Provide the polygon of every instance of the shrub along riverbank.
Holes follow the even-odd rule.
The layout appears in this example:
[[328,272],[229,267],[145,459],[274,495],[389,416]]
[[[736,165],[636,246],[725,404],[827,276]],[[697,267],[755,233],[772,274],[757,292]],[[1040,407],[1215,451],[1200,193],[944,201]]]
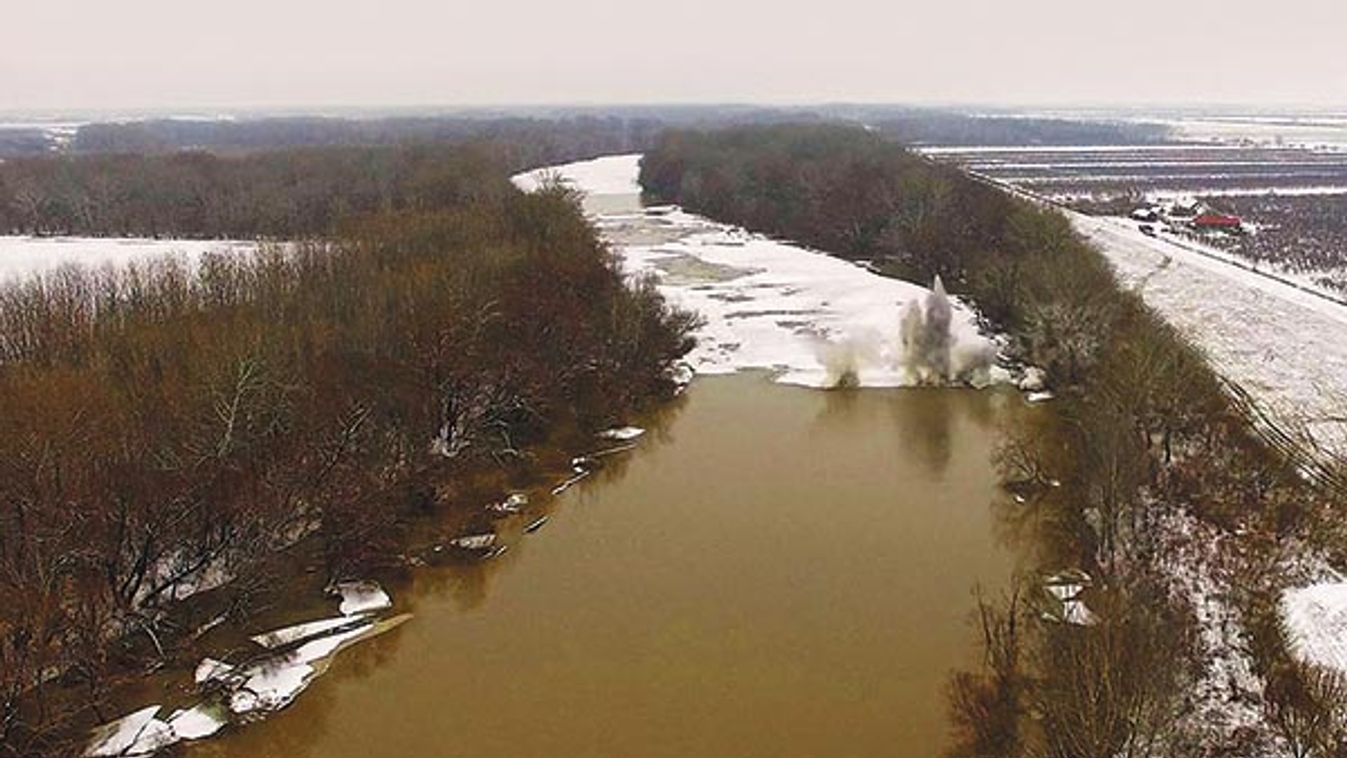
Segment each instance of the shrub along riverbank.
[[[1329,675],[1291,662],[1276,622],[1276,596],[1286,576],[1280,568],[1289,548],[1323,540],[1325,517],[1339,497],[1306,483],[1284,450],[1270,447],[1197,350],[1114,279],[1104,258],[1073,233],[1064,217],[1008,196],[858,128],[810,125],[667,133],[642,161],[641,184],[651,199],[868,262],[882,272],[922,282],[940,274],[950,291],[975,305],[987,325],[1011,337],[1011,358],[1045,368],[1058,397],[1059,424],[1013,433],[1003,452],[1007,483],[1016,496],[1004,513],[1010,527],[1035,534],[1039,566],[1008,599],[987,599],[979,619],[986,641],[986,667],[954,676],[951,693],[957,755],[1111,756],[1240,755],[1269,748],[1311,719],[1324,725],[1334,708],[1317,682]],[[1064,569],[1085,569],[1080,606],[1044,593],[1043,577]],[[1258,721],[1238,727],[1216,720],[1240,698],[1250,698]],[[1314,736],[1320,756],[1343,744],[1345,718]],[[1229,607],[1233,629],[1212,630],[1222,620],[1195,606]],[[1213,663],[1231,659],[1252,669],[1242,682]],[[1198,534],[1215,535],[1207,546],[1192,545]],[[1208,564],[1230,560],[1220,573]]]
[[[180,192],[150,206],[154,230],[184,235],[255,233],[308,240],[265,246],[256,254],[208,254],[196,264],[151,261],[116,270],[67,270],[0,288],[0,744],[9,755],[53,752],[71,720],[86,722],[134,639],[163,639],[184,630],[170,611],[175,596],[226,577],[234,580],[219,592],[245,592],[278,548],[312,529],[330,579],[349,577],[378,566],[398,550],[399,528],[410,514],[453,499],[457,487],[483,470],[511,464],[573,430],[586,432],[614,423],[671,394],[670,368],[691,347],[691,316],[670,309],[648,283],[628,284],[567,189],[553,188],[525,196],[509,184],[510,165],[488,149],[388,148],[382,161],[407,168],[385,177],[392,202],[344,202],[343,171],[369,157],[366,150],[338,149],[219,160],[200,197],[247,195],[236,182],[253,171],[294,171],[295,187],[314,176],[329,203],[313,213],[272,215],[265,200],[281,185],[264,185],[240,223],[201,223]],[[143,160],[99,161],[76,171],[91,184],[147,185]],[[96,231],[147,231],[136,213],[123,225],[99,226]]]

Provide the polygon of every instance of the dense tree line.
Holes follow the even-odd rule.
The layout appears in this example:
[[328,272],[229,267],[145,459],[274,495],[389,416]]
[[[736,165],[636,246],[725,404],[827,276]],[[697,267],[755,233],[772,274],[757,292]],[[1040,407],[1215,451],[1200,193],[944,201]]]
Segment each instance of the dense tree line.
[[384,146],[431,142],[460,143],[471,141],[494,141],[526,153],[528,165],[559,162],[577,157],[640,150],[664,127],[658,119],[636,116],[630,117],[598,113],[549,118],[517,115],[446,116],[359,118],[304,116],[240,119],[198,119],[166,118],[86,124],[77,130],[69,148],[73,153],[155,153],[197,150],[224,153],[303,147]]
[[[512,187],[500,161],[479,150],[283,153],[231,161],[192,156],[108,159],[113,165],[154,166],[227,186],[259,174],[275,197],[352,197],[370,160],[391,167],[380,201],[354,205],[372,213],[343,215],[332,232],[300,243],[267,245],[258,254],[213,254],[193,265],[170,260],[95,271],[70,269],[0,288],[0,753],[25,754],[55,751],[70,719],[86,719],[131,640],[160,642],[192,627],[174,599],[223,576],[234,580],[217,592],[244,597],[279,548],[304,535],[319,544],[329,578],[343,578],[378,565],[397,551],[397,530],[409,513],[448,500],[473,473],[523,460],[548,440],[618,422],[672,390],[669,369],[690,347],[691,317],[670,309],[648,283],[627,284],[568,189],[556,187],[526,196]],[[148,208],[166,233],[221,231],[173,188]],[[323,231],[336,217],[328,210],[268,220],[267,233],[293,237]]]
[[1168,139],[1168,128],[1157,124],[1018,115],[976,114],[948,109],[877,105],[852,105],[769,108],[743,105],[651,106],[513,108],[420,115],[411,114],[326,116],[241,114],[230,118],[158,117],[90,122],[59,138],[39,125],[0,129],[0,157],[36,157],[59,151],[67,154],[158,153],[194,150],[227,153],[301,147],[368,146],[488,140],[514,145],[533,154],[530,166],[607,153],[643,151],[666,128],[723,128],[737,125],[837,121],[861,122],[906,143],[929,145],[1064,145],[1151,144]]
[[[460,146],[439,143],[408,146],[313,148],[256,152],[235,157],[196,151],[151,155],[131,154],[17,159],[0,164],[0,231],[19,234],[220,238],[290,238],[326,234],[342,218],[363,214],[430,209],[499,195],[509,188],[472,179],[487,169],[500,175],[532,165],[539,154],[552,151],[514,145],[476,142]],[[569,147],[554,154],[571,158],[575,152]]]
[[43,129],[35,127],[0,127],[0,159],[13,157],[39,155],[47,153],[56,147],[55,143]]
[[[1292,662],[1276,636],[1275,544],[1327,532],[1337,494],[1305,480],[1298,450],[1268,443],[1255,427],[1253,414],[1207,365],[1203,356],[1133,294],[1120,289],[1103,257],[1073,233],[1065,219],[945,167],[924,160],[869,131],[832,126],[789,126],[708,132],[671,132],[642,160],[641,185],[655,199],[844,255],[871,260],[890,273],[924,281],[937,274],[978,309],[986,322],[1010,336],[1012,357],[1045,368],[1060,396],[1056,421],[1016,436],[1002,453],[1007,480],[1019,497],[1006,518],[1015,528],[1035,532],[1043,573],[1081,566],[1095,579],[1086,596],[1098,622],[1088,627],[1044,620],[1041,574],[1005,603],[988,602],[981,613],[988,665],[956,677],[951,686],[958,756],[1137,756],[1204,755],[1211,741],[1191,740],[1191,688],[1203,665],[1191,610],[1176,582],[1193,567],[1175,563],[1171,520],[1192,514],[1219,534],[1239,535],[1241,576],[1233,586],[1257,643],[1255,665],[1266,683],[1270,727],[1286,731],[1334,706],[1319,695],[1318,674]],[[1322,731],[1323,745],[1342,744],[1345,728]]]

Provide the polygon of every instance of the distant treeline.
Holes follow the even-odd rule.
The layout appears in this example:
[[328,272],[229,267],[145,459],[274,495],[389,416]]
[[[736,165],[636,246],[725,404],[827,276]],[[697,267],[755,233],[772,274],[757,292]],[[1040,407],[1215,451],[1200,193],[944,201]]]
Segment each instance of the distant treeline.
[[[139,187],[151,186],[150,168],[199,178],[205,188],[235,187],[256,175],[263,186],[244,191],[296,208],[327,193],[367,214],[345,216],[332,234],[251,254],[209,254],[194,267],[178,262],[141,263],[122,270],[65,270],[0,289],[0,752],[18,755],[56,753],[67,724],[100,706],[110,671],[164,647],[212,618],[173,601],[194,586],[230,577],[209,608],[246,610],[250,594],[277,580],[266,573],[270,555],[289,542],[311,532],[331,578],[353,577],[396,556],[406,515],[452,499],[479,472],[528,462],[531,447],[619,422],[672,390],[669,369],[690,347],[691,316],[671,310],[648,283],[627,284],[568,189],[554,188],[527,196],[512,188],[501,157],[474,150],[392,148],[378,151],[301,151],[242,158],[115,158],[72,166],[131,166]],[[330,206],[274,219],[254,205],[239,226],[215,222],[177,183],[145,207],[163,234],[265,232],[298,236],[323,231],[338,215]]]
[[[1230,585],[1248,632],[1256,673],[1263,678],[1269,726],[1284,738],[1314,719],[1323,745],[1342,745],[1347,723],[1327,727],[1345,685],[1324,686],[1325,674],[1290,659],[1277,617],[1276,540],[1341,536],[1332,495],[1305,482],[1295,454],[1269,445],[1199,352],[1131,292],[1120,289],[1103,257],[1074,233],[1064,217],[1004,194],[949,167],[925,161],[868,130],[841,127],[785,127],[670,133],[642,160],[641,185],[652,198],[844,255],[874,260],[887,272],[925,282],[938,273],[992,325],[1011,337],[1011,356],[1048,370],[1060,423],[1012,432],[1001,454],[1008,486],[1018,495],[1006,514],[1007,527],[1036,534],[1039,573],[1006,600],[986,599],[980,619],[986,645],[986,667],[955,676],[950,693],[959,756],[1176,755],[1195,738],[1184,715],[1204,663],[1184,585],[1196,567],[1177,562],[1173,522],[1192,514],[1221,534],[1245,533],[1244,559]],[[1092,626],[1072,623],[1037,584],[1039,577],[1069,567],[1083,567],[1094,580],[1082,598],[1096,613]]]
[[529,154],[524,160],[531,164],[554,163],[580,156],[637,151],[647,146],[664,125],[657,119],[594,115],[551,119],[524,117],[393,117],[364,119],[305,116],[252,119],[157,119],[89,124],[79,128],[69,148],[76,153],[148,153],[200,150],[223,153],[297,147],[370,146],[431,142],[494,141]]
[[1123,145],[1161,143],[1169,137],[1169,129],[1161,124],[1078,120],[1061,118],[980,115],[972,115],[943,111],[914,111],[890,118],[883,117],[870,123],[882,133],[908,144],[944,146]]
[[309,148],[265,151],[226,156],[198,151],[151,154],[129,153],[13,159],[0,164],[0,233],[219,238],[292,237],[327,233],[339,219],[367,213],[434,208],[475,199],[502,188],[465,179],[488,168],[499,177],[534,165],[590,157],[605,152],[612,143],[599,136],[589,140],[569,140],[549,132],[517,142],[426,143],[403,146]]
[[487,172],[504,177],[517,163],[494,149],[439,145],[410,148],[319,148],[260,152],[229,158],[198,152],[151,155],[126,154],[18,159],[0,164],[0,230],[19,234],[217,238],[302,237],[330,232],[339,219],[371,213],[435,208],[481,200],[510,190],[502,184],[478,182],[475,177]]
[[41,155],[51,151],[54,144],[46,131],[40,128],[32,127],[8,127],[0,129],[0,159],[12,157]]
[[607,153],[644,151],[664,128],[721,128],[743,125],[837,121],[865,124],[901,141],[926,145],[1056,145],[1145,144],[1166,140],[1169,130],[1161,124],[1025,115],[975,114],[959,110],[892,105],[766,107],[723,105],[609,106],[558,108],[518,107],[472,113],[422,115],[346,116],[240,116],[236,118],[157,117],[88,123],[58,137],[39,125],[14,124],[0,130],[0,158],[37,157],[52,154],[163,153],[185,151],[229,153],[299,147],[404,145],[409,143],[487,140],[510,145],[529,153],[530,166]]

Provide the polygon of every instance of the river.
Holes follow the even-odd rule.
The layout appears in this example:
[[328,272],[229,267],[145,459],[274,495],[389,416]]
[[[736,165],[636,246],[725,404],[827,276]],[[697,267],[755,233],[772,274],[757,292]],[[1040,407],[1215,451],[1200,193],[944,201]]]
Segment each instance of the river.
[[560,495],[548,524],[494,563],[422,570],[398,595],[398,606],[416,615],[408,625],[337,656],[331,671],[283,713],[196,746],[199,756],[465,756],[494,750],[513,756],[932,756],[946,740],[944,686],[951,668],[976,662],[970,617],[976,585],[993,590],[1009,578],[1014,554],[997,539],[996,503],[1000,497],[993,457],[999,426],[1027,408],[1013,391],[925,390],[820,391],[773,384],[758,373],[697,379],[676,412],[644,437],[619,470]]
[[[191,756],[320,756],[324,758],[465,755],[496,751],[522,758],[549,756],[888,756],[928,758],[947,744],[946,687],[952,669],[976,665],[980,653],[971,620],[978,588],[994,594],[1008,582],[1018,563],[997,516],[1010,506],[1000,486],[995,453],[1003,431],[1039,411],[1010,388],[823,390],[781,383],[791,372],[757,370],[758,362],[781,360],[807,385],[820,377],[808,339],[843,330],[854,313],[878,323],[896,322],[900,300],[926,291],[784,244],[754,241],[695,217],[643,216],[636,196],[624,192],[635,164],[630,158],[616,175],[602,159],[591,181],[612,191],[591,193],[585,207],[631,263],[638,244],[655,245],[656,266],[696,304],[732,303],[736,308],[706,327],[719,349],[700,352],[702,373],[667,413],[639,421],[649,432],[592,478],[541,504],[551,517],[542,530],[521,536],[518,523],[501,530],[513,548],[494,561],[418,569],[409,584],[395,587],[396,611],[415,615],[397,630],[344,651],[293,705],[267,719],[191,746]],[[885,385],[899,375],[876,368],[861,374]],[[723,262],[737,255],[758,256],[741,271]],[[858,282],[867,301],[841,299]],[[779,345],[767,354],[755,349],[764,341]]]

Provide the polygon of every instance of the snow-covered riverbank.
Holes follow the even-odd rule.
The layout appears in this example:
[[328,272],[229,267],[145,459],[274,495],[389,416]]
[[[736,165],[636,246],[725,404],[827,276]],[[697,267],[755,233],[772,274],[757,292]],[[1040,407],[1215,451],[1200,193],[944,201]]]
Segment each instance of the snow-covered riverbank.
[[639,155],[621,155],[565,165],[515,177],[516,184],[526,190],[536,189],[547,174],[554,174],[589,195],[590,207],[611,209],[594,214],[594,221],[621,256],[623,266],[631,275],[655,275],[662,294],[675,304],[701,314],[706,322],[698,333],[699,345],[688,359],[699,373],[725,373],[753,369],[773,371],[778,382],[826,388],[844,380],[871,387],[902,386],[949,379],[979,386],[1009,378],[995,363],[997,343],[979,333],[972,309],[950,297],[949,326],[935,358],[920,330],[903,326],[918,311],[926,332],[931,333],[933,305],[944,300],[926,287],[876,274],[859,264],[721,224],[671,206],[641,209],[634,201],[625,209],[611,199],[638,193]]

